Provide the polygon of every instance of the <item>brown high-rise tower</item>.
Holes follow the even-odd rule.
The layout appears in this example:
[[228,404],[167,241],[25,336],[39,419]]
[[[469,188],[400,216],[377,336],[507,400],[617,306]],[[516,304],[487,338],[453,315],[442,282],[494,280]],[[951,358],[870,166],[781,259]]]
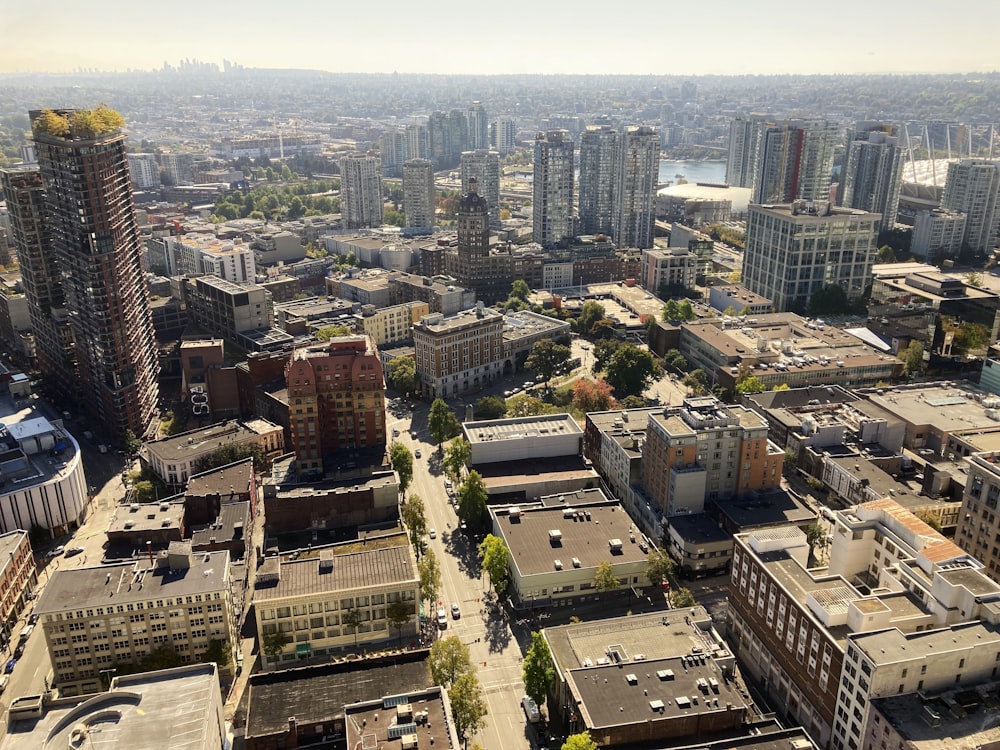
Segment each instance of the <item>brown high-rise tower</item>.
[[39,164],[46,191],[46,205],[52,246],[62,272],[64,297],[74,335],[82,405],[112,437],[120,437],[128,428],[141,437],[157,412],[158,364],[151,317],[141,265],[140,246],[120,114],[102,107],[92,110],[46,110],[30,112]]

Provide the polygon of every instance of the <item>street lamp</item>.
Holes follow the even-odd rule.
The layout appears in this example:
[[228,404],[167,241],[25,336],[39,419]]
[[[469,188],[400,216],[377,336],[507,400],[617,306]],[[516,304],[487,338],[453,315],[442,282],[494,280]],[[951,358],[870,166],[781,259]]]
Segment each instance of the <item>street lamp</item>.
[[102,685],[107,674],[107,689],[110,689],[112,679],[112,675],[113,675],[117,672],[117,668],[109,668],[98,671],[101,677]]

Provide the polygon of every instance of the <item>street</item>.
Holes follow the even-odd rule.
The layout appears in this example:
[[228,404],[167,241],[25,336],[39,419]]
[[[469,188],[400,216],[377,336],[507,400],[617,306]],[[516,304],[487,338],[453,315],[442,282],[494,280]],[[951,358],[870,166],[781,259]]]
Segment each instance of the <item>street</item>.
[[[522,750],[530,745],[528,738],[535,732],[528,728],[520,702],[524,694],[521,673],[522,652],[503,610],[485,602],[484,582],[479,573],[478,557],[474,541],[459,530],[456,512],[448,501],[438,452],[426,428],[428,405],[418,402],[411,419],[407,416],[390,421],[388,428],[399,427],[399,439],[414,452],[419,449],[422,455],[421,459],[414,458],[414,475],[408,494],[418,494],[425,502],[428,527],[436,530],[436,538],[428,541],[438,559],[441,570],[442,584],[438,600],[426,614],[433,619],[437,605],[443,607],[448,614],[448,627],[441,632],[441,637],[458,636],[468,646],[489,710],[486,728],[470,740],[492,750]],[[451,603],[459,604],[462,616],[456,620],[451,617]],[[417,437],[412,437],[409,429],[415,429]]]

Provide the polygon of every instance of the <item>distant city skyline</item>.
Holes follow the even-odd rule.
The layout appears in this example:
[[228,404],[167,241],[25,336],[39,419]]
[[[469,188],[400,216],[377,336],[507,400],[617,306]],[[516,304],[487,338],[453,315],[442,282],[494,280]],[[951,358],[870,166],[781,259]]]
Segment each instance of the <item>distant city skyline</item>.
[[921,73],[991,72],[998,69],[993,37],[1000,11],[993,0],[969,0],[962,8],[963,25],[936,22],[932,15],[848,0],[825,12],[771,0],[727,6],[725,16],[708,13],[701,5],[666,5],[647,0],[620,13],[601,13],[597,24],[594,15],[560,6],[522,2],[472,7],[452,0],[436,3],[431,13],[415,13],[400,0],[387,0],[370,14],[348,7],[307,2],[289,14],[279,6],[243,2],[238,8],[180,0],[165,6],[109,1],[96,12],[91,6],[67,5],[55,0],[40,0],[6,11],[0,22],[0,72],[69,72],[81,68],[108,71],[151,70],[186,59],[222,65],[223,58],[247,67],[321,70],[348,73],[501,74],[636,74],[663,75]]

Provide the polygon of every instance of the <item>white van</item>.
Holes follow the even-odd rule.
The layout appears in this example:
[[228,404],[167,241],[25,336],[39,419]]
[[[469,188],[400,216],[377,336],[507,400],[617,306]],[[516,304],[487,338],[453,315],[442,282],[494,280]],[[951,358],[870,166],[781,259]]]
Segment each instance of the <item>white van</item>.
[[538,723],[541,719],[541,715],[538,706],[532,698],[528,696],[524,696],[521,703],[527,719],[531,723]]

